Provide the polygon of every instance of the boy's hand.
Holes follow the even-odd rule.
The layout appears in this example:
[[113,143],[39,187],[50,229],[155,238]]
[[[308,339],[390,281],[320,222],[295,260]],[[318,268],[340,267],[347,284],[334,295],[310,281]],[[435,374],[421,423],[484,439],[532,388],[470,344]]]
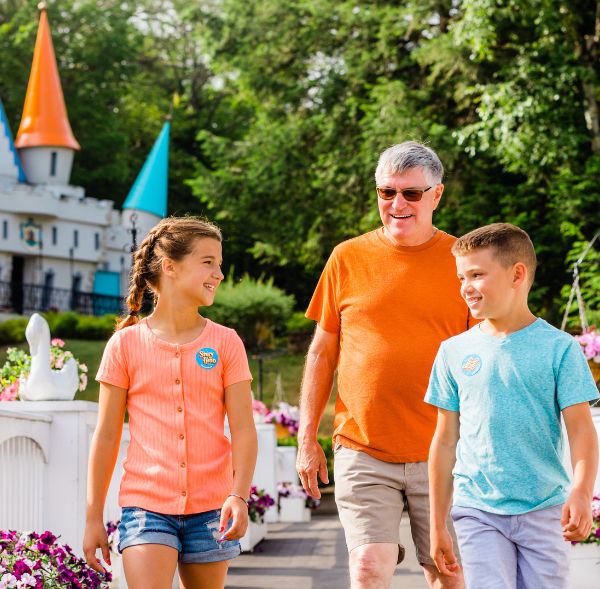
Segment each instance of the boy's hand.
[[[222,534],[219,541],[228,541],[240,539],[246,532],[248,525],[248,508],[243,499],[235,496],[229,496],[224,503],[221,510],[220,525],[219,533]],[[232,525],[228,530],[226,528],[230,519],[232,520]]]
[[446,527],[438,531],[432,527],[431,532],[431,556],[438,570],[441,574],[453,577],[456,576],[456,572],[460,567],[453,549],[453,544],[452,539]]
[[562,511],[561,524],[563,527],[563,537],[565,541],[581,541],[588,537],[590,533],[592,525],[592,514],[591,501],[586,494],[576,490],[573,490],[564,505]]

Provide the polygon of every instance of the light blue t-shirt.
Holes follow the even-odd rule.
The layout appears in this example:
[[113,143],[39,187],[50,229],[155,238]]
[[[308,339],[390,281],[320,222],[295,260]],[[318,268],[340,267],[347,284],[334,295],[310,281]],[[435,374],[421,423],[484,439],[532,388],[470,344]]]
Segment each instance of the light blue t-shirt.
[[463,333],[443,342],[436,357],[425,401],[440,408],[460,413],[460,437],[457,447],[454,471],[454,505],[474,508],[497,514],[516,515],[556,505],[565,501],[570,481],[562,463],[563,447],[560,411],[571,405],[596,399],[599,395],[589,368],[578,343],[572,337],[538,318],[529,326],[500,339],[484,333],[478,325]]

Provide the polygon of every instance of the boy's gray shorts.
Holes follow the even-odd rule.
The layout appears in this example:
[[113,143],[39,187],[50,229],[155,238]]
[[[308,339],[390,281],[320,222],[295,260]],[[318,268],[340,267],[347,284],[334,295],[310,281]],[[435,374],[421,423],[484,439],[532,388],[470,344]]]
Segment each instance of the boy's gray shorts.
[[568,589],[570,543],[563,540],[561,521],[562,504],[520,515],[498,515],[472,508],[455,506],[450,510],[457,536],[464,569],[465,582],[468,589]]

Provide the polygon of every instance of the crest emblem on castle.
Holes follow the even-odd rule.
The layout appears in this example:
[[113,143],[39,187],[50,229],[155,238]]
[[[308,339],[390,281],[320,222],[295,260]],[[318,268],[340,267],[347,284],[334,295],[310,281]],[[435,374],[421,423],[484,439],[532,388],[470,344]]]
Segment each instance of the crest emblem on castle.
[[166,215],[169,137],[170,122],[165,123],[150,153],[120,210],[116,209],[112,200],[87,197],[83,188],[69,184],[74,157],[80,146],[71,129],[56,62],[46,8],[40,4],[40,17],[31,70],[20,125],[14,139],[0,98],[0,311],[27,313],[42,310],[75,310],[85,313],[119,312],[120,299],[127,293],[133,236],[139,244],[150,228]]

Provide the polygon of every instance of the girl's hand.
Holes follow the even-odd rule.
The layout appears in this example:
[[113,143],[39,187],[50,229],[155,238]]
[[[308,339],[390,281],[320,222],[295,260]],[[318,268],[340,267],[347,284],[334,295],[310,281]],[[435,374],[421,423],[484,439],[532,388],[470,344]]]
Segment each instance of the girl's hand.
[[102,521],[88,521],[86,525],[83,542],[83,550],[86,562],[93,569],[100,573],[104,574],[106,570],[96,556],[96,551],[99,547],[102,552],[102,556],[104,560],[109,566],[111,565],[109,548],[108,543],[108,536],[106,530]]
[[[224,532],[219,541],[230,540],[238,540],[245,534],[248,526],[248,507],[244,500],[235,496],[229,496],[224,503],[221,510],[220,525],[219,532]],[[228,530],[226,528],[230,519],[232,520],[232,525]]]

